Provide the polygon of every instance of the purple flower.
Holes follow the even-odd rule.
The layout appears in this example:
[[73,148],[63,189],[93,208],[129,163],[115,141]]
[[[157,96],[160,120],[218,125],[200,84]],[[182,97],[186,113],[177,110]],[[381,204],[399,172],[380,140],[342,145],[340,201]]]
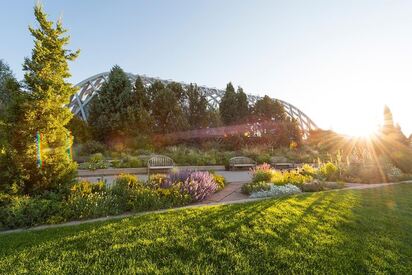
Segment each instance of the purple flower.
[[215,192],[218,188],[218,186],[214,179],[213,175],[208,172],[204,172],[200,171],[199,172],[187,171],[178,171],[180,172],[170,173],[165,181],[161,186],[161,188],[169,188],[173,186],[177,186],[180,188],[180,192],[189,194],[193,201],[200,201],[206,198]]
[[181,184],[181,191],[186,192],[190,195],[193,201],[199,201],[203,200],[214,193],[218,188],[218,186],[214,180],[213,176],[208,172],[192,172],[188,178]]

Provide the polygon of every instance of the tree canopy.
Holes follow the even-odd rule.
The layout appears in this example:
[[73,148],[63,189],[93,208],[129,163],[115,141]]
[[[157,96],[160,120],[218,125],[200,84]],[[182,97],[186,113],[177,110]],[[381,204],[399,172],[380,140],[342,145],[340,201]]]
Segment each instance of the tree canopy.
[[[24,74],[24,99],[18,101],[12,125],[9,129],[9,136],[7,142],[5,157],[7,161],[7,171],[1,174],[13,189],[25,193],[46,190],[59,190],[68,184],[75,176],[75,165],[68,153],[68,149],[71,145],[72,139],[66,126],[72,117],[71,111],[66,107],[76,90],[66,79],[70,76],[68,61],[72,61],[78,56],[79,51],[73,52],[65,48],[69,41],[69,37],[64,35],[66,31],[63,27],[60,20],[55,23],[48,20],[47,16],[40,5],[35,5],[34,14],[39,26],[38,28],[29,27],[30,32],[34,38],[34,47],[30,58],[26,58],[23,65]],[[40,164],[38,158],[36,140],[36,135],[40,135],[40,144],[42,148]]]

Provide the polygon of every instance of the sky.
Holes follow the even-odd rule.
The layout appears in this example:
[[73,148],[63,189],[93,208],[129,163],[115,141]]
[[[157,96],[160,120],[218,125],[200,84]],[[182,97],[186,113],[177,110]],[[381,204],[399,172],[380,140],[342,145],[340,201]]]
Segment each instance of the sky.
[[[293,104],[309,116],[319,127],[351,135],[364,135],[376,129],[381,123],[385,103],[391,108],[395,119],[408,136],[412,130],[412,0],[391,0],[299,1],[295,0],[281,1],[207,0],[185,0],[119,1],[95,0],[82,1],[42,0],[44,8],[52,21],[61,18],[71,37],[69,49],[81,49],[80,57],[70,65],[72,76],[69,81],[75,84],[93,75],[110,70],[116,63],[128,72],[220,88],[224,88],[230,80],[235,86],[241,86],[247,93],[278,98]],[[33,7],[36,1],[26,0],[0,1],[1,12],[0,20],[0,58],[6,61],[20,80],[23,76],[22,65],[24,57],[30,56],[33,40],[28,31],[28,25],[35,25]]]

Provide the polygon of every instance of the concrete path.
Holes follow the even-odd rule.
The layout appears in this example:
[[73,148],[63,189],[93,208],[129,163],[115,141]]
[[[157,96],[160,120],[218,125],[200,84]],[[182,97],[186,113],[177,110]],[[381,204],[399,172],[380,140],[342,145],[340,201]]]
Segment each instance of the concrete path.
[[245,200],[249,198],[250,197],[246,195],[241,192],[241,188],[243,184],[247,183],[248,182],[232,182],[227,185],[224,189],[212,195],[212,196],[202,202],[196,203],[200,205],[205,205],[218,203],[225,202],[230,202],[234,201]]

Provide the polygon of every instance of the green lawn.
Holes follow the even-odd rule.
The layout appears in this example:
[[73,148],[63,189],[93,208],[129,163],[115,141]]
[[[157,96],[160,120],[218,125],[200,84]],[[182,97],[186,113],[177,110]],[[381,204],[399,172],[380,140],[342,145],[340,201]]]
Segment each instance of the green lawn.
[[19,273],[23,272],[60,274],[91,273],[191,273],[304,273],[312,272],[327,273],[374,273],[385,272],[401,274],[412,274],[412,184],[403,184],[390,187],[362,190],[317,193],[237,205],[206,207],[133,217],[121,220],[16,234],[0,235],[0,272]]

